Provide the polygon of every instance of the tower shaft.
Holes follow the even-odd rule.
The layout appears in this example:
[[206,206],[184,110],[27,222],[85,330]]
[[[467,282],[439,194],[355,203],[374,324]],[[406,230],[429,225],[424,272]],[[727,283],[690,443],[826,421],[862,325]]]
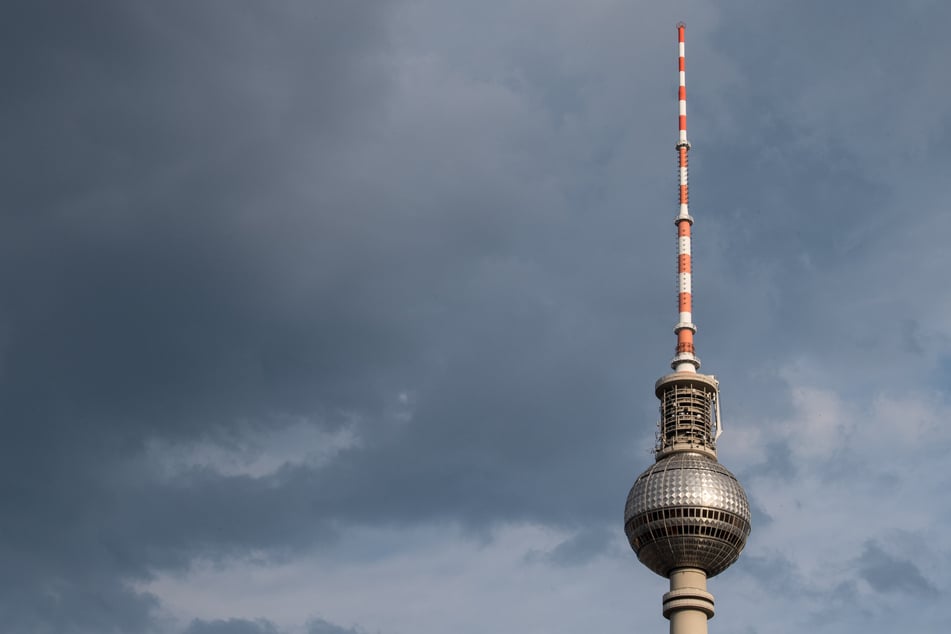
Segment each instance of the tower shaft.
[[663,596],[663,614],[670,622],[669,634],[708,634],[707,621],[714,616],[714,598],[706,589],[707,574],[702,570],[694,568],[681,568],[670,573],[670,591]]

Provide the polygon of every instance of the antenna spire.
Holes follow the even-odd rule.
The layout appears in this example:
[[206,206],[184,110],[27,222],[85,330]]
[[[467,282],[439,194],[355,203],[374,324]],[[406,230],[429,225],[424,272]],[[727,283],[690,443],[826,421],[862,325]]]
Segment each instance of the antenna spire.
[[691,251],[691,228],[693,220],[689,213],[688,154],[691,146],[687,138],[685,70],[685,24],[682,22],[677,24],[679,51],[679,138],[675,147],[678,153],[679,167],[679,213],[675,221],[678,231],[678,288],[679,319],[674,329],[677,339],[676,354],[670,365],[677,372],[696,372],[700,366],[700,360],[695,356],[694,337],[696,327],[692,320],[692,278]]

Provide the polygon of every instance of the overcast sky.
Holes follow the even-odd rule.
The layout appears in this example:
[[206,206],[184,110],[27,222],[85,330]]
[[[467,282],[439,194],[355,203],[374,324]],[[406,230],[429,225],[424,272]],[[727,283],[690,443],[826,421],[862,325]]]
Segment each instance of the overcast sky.
[[400,0],[6,2],[1,20],[0,178],[0,631],[36,634],[550,634],[667,631],[660,604],[667,582],[639,564],[623,538],[623,506],[634,477],[649,465],[658,410],[652,382],[669,370],[676,318],[676,21],[686,21],[697,344],[703,367],[721,381],[724,426],[719,458],[748,488],[754,532],[739,562],[709,583],[718,605],[711,632],[747,634],[945,631],[950,618],[951,288],[951,81],[951,4],[938,0],[868,1]]

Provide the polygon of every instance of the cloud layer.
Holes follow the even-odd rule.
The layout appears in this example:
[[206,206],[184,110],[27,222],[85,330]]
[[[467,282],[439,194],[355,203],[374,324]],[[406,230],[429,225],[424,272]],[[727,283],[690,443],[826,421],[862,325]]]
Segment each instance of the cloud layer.
[[93,11],[34,2],[11,5],[3,25],[5,83],[0,230],[0,510],[3,516],[0,618],[5,630],[38,632],[301,633],[547,631],[665,626],[658,607],[664,583],[640,568],[621,536],[620,513],[628,486],[649,462],[656,412],[651,386],[672,355],[674,311],[674,22],[686,19],[699,355],[721,381],[726,422],[720,458],[748,486],[755,529],[740,563],[710,584],[719,604],[715,630],[757,632],[934,629],[949,616],[942,606],[951,545],[944,534],[949,366],[951,295],[945,289],[947,213],[951,89],[937,79],[951,50],[941,31],[950,10],[935,1],[874,8],[862,3],[644,3],[366,1],[320,2],[100,3]]

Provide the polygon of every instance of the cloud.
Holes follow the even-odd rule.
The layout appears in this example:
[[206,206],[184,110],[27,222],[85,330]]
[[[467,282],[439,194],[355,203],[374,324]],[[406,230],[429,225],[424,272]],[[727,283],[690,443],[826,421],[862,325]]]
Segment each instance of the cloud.
[[765,458],[763,462],[753,466],[746,470],[746,477],[770,476],[779,479],[790,480],[797,474],[797,466],[792,457],[792,452],[788,443],[780,441],[770,441],[764,448]]
[[[456,595],[510,616],[520,629],[581,630],[566,607],[599,605],[622,586],[626,597],[597,610],[605,630],[641,615],[629,602],[656,599],[662,581],[638,570],[620,535],[622,500],[648,461],[657,407],[650,388],[672,353],[672,100],[672,23],[688,20],[698,343],[705,366],[721,379],[726,427],[719,456],[748,486],[755,528],[741,562],[715,581],[724,629],[777,632],[768,615],[781,607],[760,588],[781,589],[803,619],[827,614],[827,630],[887,628],[889,600],[944,584],[945,512],[932,503],[946,491],[948,319],[945,186],[951,95],[939,78],[949,45],[938,29],[947,8],[923,1],[903,7],[732,2],[724,4],[554,3],[341,2],[104,4],[92,12],[33,2],[11,7],[2,28],[6,47],[0,236],[0,509],[5,519],[0,621],[15,631],[163,631],[168,613],[194,628],[299,628],[316,614],[381,630],[392,621],[483,631],[486,623]],[[947,619],[932,605],[921,610],[922,626]],[[926,556],[902,549],[895,531],[921,544]],[[853,600],[870,621],[840,609]]]
[[207,621],[195,619],[182,634],[278,634],[278,629],[271,623],[265,620],[256,620],[234,619]]
[[156,616],[161,601],[154,594],[136,591],[114,577],[111,571],[98,569],[93,565],[86,566],[87,576],[80,580],[56,568],[69,564],[70,550],[64,549],[44,556],[28,551],[16,553],[4,547],[4,558],[8,563],[0,581],[4,587],[4,598],[0,611],[4,627],[12,631],[63,632],[77,633],[111,631],[163,633],[160,621]]
[[321,619],[315,619],[308,624],[308,634],[360,634],[361,630],[354,628],[344,628]]
[[550,551],[544,552],[535,550],[529,551],[526,556],[526,561],[531,562],[543,561],[557,566],[574,567],[586,564],[593,559],[610,551],[609,546],[615,533],[603,527],[599,529],[585,529],[578,532],[561,542]]
[[865,542],[863,551],[857,561],[860,576],[875,590],[882,593],[897,592],[907,593],[927,597],[936,597],[939,593],[938,588],[931,582],[924,577],[919,569],[913,562],[897,558],[884,551],[881,546],[873,541]]
[[[194,619],[181,634],[281,634],[287,631],[277,627],[274,623],[265,619],[258,619],[252,620],[235,618],[210,620]],[[307,634],[360,634],[364,631],[357,628],[345,628],[322,619],[318,618],[309,620],[305,627]]]
[[743,571],[755,577],[759,583],[772,592],[782,592],[797,595],[807,592],[804,582],[794,563],[789,558],[780,555],[765,556],[747,553],[744,557]]
[[[34,2],[11,8],[3,40],[23,56],[3,73],[13,81],[5,104],[4,133],[19,155],[5,154],[2,256],[3,403],[2,512],[9,520],[3,541],[4,618],[26,631],[147,631],[158,603],[154,596],[137,594],[126,584],[148,578],[157,567],[185,567],[220,526],[183,478],[164,490],[142,453],[155,440],[170,445],[241,443],[244,430],[284,429],[305,414],[330,434],[349,423],[347,397],[326,370],[340,378],[353,354],[310,340],[322,353],[303,356],[292,332],[301,330],[300,313],[279,287],[263,216],[286,228],[277,215],[294,213],[290,186],[274,214],[267,202],[311,143],[338,140],[377,88],[385,91],[376,51],[384,50],[381,7],[375,3],[297,4],[275,9],[239,4],[198,7],[185,3],[153,6],[132,2],[103,4],[92,14]],[[312,306],[315,330],[335,319]],[[288,133],[313,116],[306,140]],[[172,504],[167,495],[179,486],[191,491]],[[195,488],[215,478],[194,476]],[[348,336],[335,329],[337,343]]]

